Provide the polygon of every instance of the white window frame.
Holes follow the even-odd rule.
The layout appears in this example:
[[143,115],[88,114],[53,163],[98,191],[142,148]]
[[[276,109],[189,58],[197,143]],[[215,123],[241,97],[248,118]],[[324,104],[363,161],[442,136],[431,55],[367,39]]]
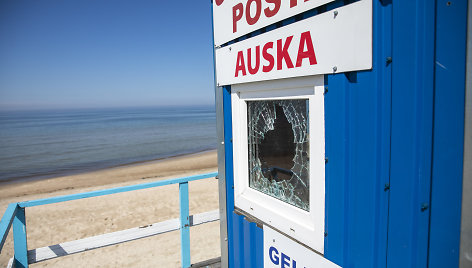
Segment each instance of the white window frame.
[[[324,253],[325,196],[325,138],[324,115],[324,79],[323,75],[267,81],[233,85],[231,91],[233,134],[234,188],[235,206],[266,224],[280,231],[320,253]],[[309,202],[310,210],[306,211],[249,187],[248,169],[247,106],[246,101],[265,100],[277,100],[280,99],[309,99],[309,153],[310,157],[309,168]]]

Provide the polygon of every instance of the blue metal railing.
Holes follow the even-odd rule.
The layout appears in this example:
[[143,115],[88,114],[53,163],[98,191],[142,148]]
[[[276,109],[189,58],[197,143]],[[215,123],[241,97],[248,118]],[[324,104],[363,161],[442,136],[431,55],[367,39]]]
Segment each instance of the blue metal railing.
[[188,182],[209,178],[216,177],[218,173],[214,172],[187,177],[178,178],[158,181],[134,185],[120,187],[101,190],[61,196],[9,204],[0,222],[0,234],[1,238],[0,245],[0,253],[2,249],[11,226],[13,225],[14,253],[14,267],[28,267],[28,258],[25,213],[25,208],[75,200],[126,192],[162,186],[174,184],[179,184],[180,221],[181,251],[181,261],[182,267],[190,267],[191,263],[190,255],[189,204]]

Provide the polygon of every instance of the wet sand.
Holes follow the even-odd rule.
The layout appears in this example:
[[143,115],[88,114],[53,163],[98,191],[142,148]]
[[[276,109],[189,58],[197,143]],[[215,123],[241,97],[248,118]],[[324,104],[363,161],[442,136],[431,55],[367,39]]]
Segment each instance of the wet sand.
[[[178,218],[179,213],[178,190],[177,184],[161,187],[42,206],[26,209],[28,244],[29,249],[47,246],[100,234],[146,225],[169,219]],[[0,185],[0,210],[2,215],[9,203],[122,186],[216,171],[217,160],[215,151],[202,153],[118,167],[86,173],[36,181]],[[31,267],[180,267],[180,239],[178,230],[164,234],[46,261],[31,265]],[[219,221],[191,228],[192,263],[220,256],[219,239]],[[190,215],[218,209],[218,187],[216,179],[212,178],[189,183]],[[5,267],[13,253],[12,232],[11,230],[0,256],[0,267]]]

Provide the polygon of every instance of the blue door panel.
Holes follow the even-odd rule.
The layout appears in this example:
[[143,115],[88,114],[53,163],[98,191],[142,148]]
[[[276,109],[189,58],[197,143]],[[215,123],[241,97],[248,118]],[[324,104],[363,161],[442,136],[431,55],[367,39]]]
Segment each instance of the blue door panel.
[[373,70],[343,74],[326,75],[325,82],[328,92],[325,96],[326,158],[326,220],[325,257],[344,267],[386,267],[387,224],[388,218],[390,137],[391,99],[391,65],[388,60],[391,55],[391,21],[392,7],[389,3],[374,1],[374,16]]
[[432,63],[434,59],[434,1],[393,1],[393,33],[392,114],[391,184],[389,215],[388,251],[387,261],[388,267],[427,267],[428,234],[431,167],[433,106],[433,81],[434,71]]
[[436,16],[435,63],[434,121],[433,162],[431,197],[430,237],[429,248],[429,268],[452,267],[459,267],[459,252],[461,213],[464,127],[465,79],[466,39],[467,1],[437,1]]

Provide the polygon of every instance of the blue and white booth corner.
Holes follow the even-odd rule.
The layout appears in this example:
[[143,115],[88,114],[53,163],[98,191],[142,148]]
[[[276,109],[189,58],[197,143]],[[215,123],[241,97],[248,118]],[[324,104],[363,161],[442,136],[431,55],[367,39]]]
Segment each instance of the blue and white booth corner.
[[[470,77],[470,67],[466,70],[467,32],[467,18],[470,14],[466,0],[449,1],[373,0],[312,0],[308,1],[254,0],[245,1],[213,0],[212,4],[220,198],[222,267],[456,267],[468,265],[461,257],[472,249],[462,242],[467,234],[460,229],[468,226],[462,215],[464,208],[470,207],[470,201],[462,201],[463,187],[470,178],[470,167],[464,164],[464,155],[471,155],[470,143],[463,143],[470,134],[471,116],[466,114],[466,92],[470,96],[470,82],[466,83],[466,72]],[[284,162],[269,154],[285,140],[294,153],[289,166],[268,165],[269,161]],[[470,192],[464,191],[464,200],[469,200]],[[276,130],[284,124],[290,128],[281,131]]]

